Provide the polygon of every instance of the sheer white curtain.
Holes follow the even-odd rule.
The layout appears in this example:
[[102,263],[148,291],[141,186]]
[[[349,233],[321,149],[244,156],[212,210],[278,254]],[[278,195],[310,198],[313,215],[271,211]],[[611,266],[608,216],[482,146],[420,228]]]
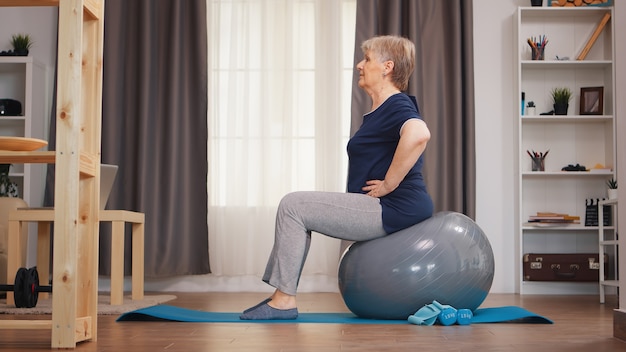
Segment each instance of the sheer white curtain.
[[[209,133],[209,173],[208,177],[209,209],[208,217],[210,257],[214,289],[224,291],[254,291],[271,290],[260,279],[273,243],[276,208],[282,196],[291,191],[305,190],[344,191],[347,166],[345,147],[349,135],[351,90],[356,0],[207,0],[209,45],[208,123]],[[337,269],[340,253],[340,241],[313,233],[312,245],[300,284],[300,291],[337,291]]]

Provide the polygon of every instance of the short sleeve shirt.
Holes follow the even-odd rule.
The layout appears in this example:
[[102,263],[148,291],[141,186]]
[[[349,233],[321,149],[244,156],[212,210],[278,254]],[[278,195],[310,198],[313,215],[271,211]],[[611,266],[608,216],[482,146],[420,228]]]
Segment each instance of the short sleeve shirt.
[[[353,193],[367,193],[362,190],[368,180],[383,180],[391,163],[400,138],[400,130],[407,120],[416,118],[421,119],[416,104],[405,93],[398,93],[390,97],[375,110],[364,115],[362,125],[348,143],[347,148],[349,160],[348,180],[347,191]],[[389,194],[380,198],[382,209],[382,217],[384,229],[388,233],[392,233],[413,225],[432,216],[433,208],[432,201],[428,192],[421,172],[423,161],[421,156],[395,190]]]

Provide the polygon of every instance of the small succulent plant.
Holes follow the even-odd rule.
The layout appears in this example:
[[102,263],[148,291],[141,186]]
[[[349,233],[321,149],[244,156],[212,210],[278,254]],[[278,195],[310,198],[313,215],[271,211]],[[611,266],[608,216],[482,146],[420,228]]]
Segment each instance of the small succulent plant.
[[610,179],[606,181],[608,182],[606,182],[609,189],[617,189],[618,187],[617,181],[613,178]]

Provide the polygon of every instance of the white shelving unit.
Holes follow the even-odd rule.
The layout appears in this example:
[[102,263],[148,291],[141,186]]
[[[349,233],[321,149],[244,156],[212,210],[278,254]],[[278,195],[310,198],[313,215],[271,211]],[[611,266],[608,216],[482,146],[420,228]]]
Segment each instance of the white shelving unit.
[[[605,222],[599,222],[598,230],[599,244],[599,254],[601,259],[606,253],[610,257],[617,258],[618,248],[618,223],[616,207],[618,204],[618,199],[614,198],[601,201],[598,204],[598,218],[603,220],[604,214],[604,205],[610,206],[612,225],[606,227],[602,224]],[[614,260],[612,265],[609,269],[609,273],[605,273],[604,266],[599,267],[599,281],[600,303],[605,303],[605,294],[606,288],[610,287],[619,288],[618,261]]]
[[[614,85],[613,20],[609,21],[602,31],[584,60],[576,60],[606,13],[613,15],[613,7],[590,7],[568,8],[542,7],[519,7],[516,16],[517,22],[515,34],[517,75],[515,93],[518,100],[525,92],[525,101],[535,101],[537,115],[530,116],[522,114],[521,100],[513,115],[518,121],[517,218],[518,226],[516,235],[519,240],[519,290],[521,294],[598,294],[598,283],[525,281],[522,272],[522,260],[525,253],[598,253],[598,226],[585,226],[585,199],[606,199],[606,180],[615,176],[616,155],[615,146]],[[581,115],[579,109],[581,87],[604,87],[603,115]],[[580,216],[580,223],[558,226],[532,226],[527,223],[528,218],[538,212],[554,212]],[[555,87],[569,87],[574,94],[569,106],[568,115],[539,115],[553,110],[550,92]],[[545,48],[545,60],[531,60],[531,50],[526,39],[543,35],[547,36],[548,42]],[[526,151],[549,152],[545,160],[545,171],[531,171],[531,160]],[[590,169],[599,164],[604,166],[603,171],[560,171],[569,164],[580,164]]]
[[[46,70],[44,65],[34,60],[32,56],[0,56],[0,98],[7,98],[14,99],[20,102],[22,106],[22,116],[0,116],[0,136],[14,136],[46,139],[44,135],[47,124],[45,113],[49,99],[46,95]],[[10,173],[10,178],[18,184],[20,198],[22,198],[31,206],[37,207],[42,205],[45,182],[45,164],[13,164]]]

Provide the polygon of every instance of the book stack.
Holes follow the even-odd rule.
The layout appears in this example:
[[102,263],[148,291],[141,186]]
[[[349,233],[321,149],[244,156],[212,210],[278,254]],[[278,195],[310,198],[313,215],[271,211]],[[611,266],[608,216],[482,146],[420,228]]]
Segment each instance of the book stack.
[[543,225],[551,225],[556,226],[561,225],[576,224],[580,224],[580,217],[578,216],[559,213],[549,212],[537,212],[537,214],[529,216],[529,220],[528,221],[530,225],[540,226]]

